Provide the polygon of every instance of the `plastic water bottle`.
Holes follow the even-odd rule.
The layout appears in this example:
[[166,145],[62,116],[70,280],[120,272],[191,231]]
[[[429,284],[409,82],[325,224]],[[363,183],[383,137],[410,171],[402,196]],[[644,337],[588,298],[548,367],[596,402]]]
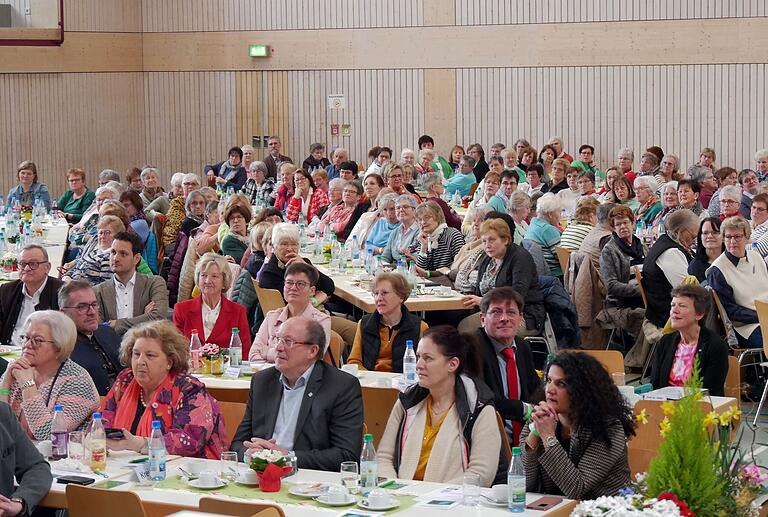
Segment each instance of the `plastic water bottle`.
[[408,272],[407,280],[411,288],[415,288],[418,282],[418,272],[416,266],[415,261],[411,260]]
[[365,268],[366,272],[372,275],[375,273],[375,266],[373,248],[372,243],[371,245],[369,240],[366,244],[367,245],[365,263]]
[[304,223],[299,222],[299,237],[300,249],[306,249],[307,240],[306,229]]
[[416,365],[417,360],[413,346],[413,340],[406,340],[406,349],[403,358],[403,377],[406,384],[410,385],[417,382]]
[[512,450],[512,457],[508,473],[508,508],[511,512],[520,513],[525,512],[526,500],[526,480],[525,471],[522,458],[522,451],[520,447],[514,447]]
[[202,345],[198,335],[197,329],[192,329],[190,341],[190,350],[189,367],[192,373],[199,373],[202,368]]
[[659,221],[658,228],[658,235],[660,236],[665,234],[666,233],[665,226],[663,218]]
[[242,362],[242,343],[241,339],[239,335],[239,328],[234,327],[236,328],[232,328],[232,333],[229,345],[229,353],[230,361],[229,365],[232,367],[239,367]]
[[374,275],[377,274],[384,272],[383,262],[383,258],[381,255],[377,255],[379,256],[376,256],[376,264],[375,271]]
[[102,421],[102,415],[99,411],[93,414],[93,419],[87,441],[90,452],[90,467],[94,472],[106,470],[106,436]]
[[340,243],[339,247],[338,256],[338,270],[340,274],[344,274],[346,271],[346,266],[347,258],[345,243]]
[[567,227],[568,223],[568,213],[566,209],[567,208],[562,208],[561,212],[560,221],[561,228],[565,229]]
[[4,216],[5,214],[5,203],[4,199],[2,195],[0,195],[0,216]]
[[360,461],[360,471],[361,491],[364,496],[377,487],[377,478],[378,468],[375,449],[373,443],[373,438],[372,434],[364,434],[364,444],[362,450]]
[[457,208],[461,206],[461,195],[458,189],[456,189],[453,195],[452,203],[454,208]]
[[163,481],[166,477],[166,450],[163,437],[160,420],[153,420],[152,425],[152,430],[148,444],[149,472],[150,478],[154,481]]
[[52,459],[57,460],[67,458],[68,431],[63,412],[63,407],[57,404],[54,408],[54,415],[51,426],[52,453],[51,455]]
[[300,226],[305,225],[306,225],[307,221],[307,219],[303,211],[299,213],[298,218],[298,223]]
[[[54,199],[51,206],[51,220],[54,225],[59,223],[60,219],[60,216],[57,205],[57,201]],[[0,213],[3,209],[2,204],[2,200],[0,198]]]
[[352,267],[360,267],[360,248],[357,236],[355,234],[352,238],[352,242],[351,255],[350,253],[351,259]]
[[396,272],[399,274],[408,282],[408,270],[403,259],[401,257],[397,262],[397,268]]

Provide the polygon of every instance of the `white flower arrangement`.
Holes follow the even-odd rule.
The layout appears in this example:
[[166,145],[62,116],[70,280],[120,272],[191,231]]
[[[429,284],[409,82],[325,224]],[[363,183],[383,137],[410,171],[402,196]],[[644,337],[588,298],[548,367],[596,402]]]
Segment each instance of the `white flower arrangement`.
[[679,507],[673,501],[652,499],[643,501],[641,497],[637,496],[624,497],[620,496],[608,497],[604,496],[596,499],[579,503],[571,514],[571,517],[680,517]]
[[281,452],[276,450],[265,449],[254,451],[251,455],[251,459],[258,458],[267,462],[268,463],[276,463],[280,460],[286,456]]
[[264,472],[271,463],[282,469],[291,464],[289,459],[281,452],[274,450],[263,449],[252,453],[249,461],[251,469],[252,469],[258,472]]

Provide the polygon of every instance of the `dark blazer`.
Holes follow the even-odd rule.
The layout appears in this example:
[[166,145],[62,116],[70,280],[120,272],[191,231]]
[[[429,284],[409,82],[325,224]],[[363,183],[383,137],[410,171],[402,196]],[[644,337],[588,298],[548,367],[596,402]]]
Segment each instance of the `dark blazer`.
[[[24,296],[22,292],[23,285],[21,280],[16,280],[4,284],[0,286],[0,344],[10,344],[11,338],[24,301]],[[35,308],[36,311],[41,310],[58,310],[58,292],[63,284],[59,279],[49,276],[46,285],[41,293],[38,305]]]
[[247,317],[243,306],[231,301],[222,295],[220,314],[210,334],[206,339],[202,319],[202,296],[178,303],[174,306],[173,315],[173,321],[175,326],[185,337],[190,338],[192,329],[197,329],[202,343],[212,343],[224,348],[228,348],[232,333],[231,328],[238,327],[243,348],[242,357],[248,357],[251,344],[251,337]]
[[[273,157],[269,154],[267,154],[263,161],[267,167],[268,173],[265,177],[270,177],[276,180],[280,178],[277,177],[278,170],[277,167],[277,163]],[[290,157],[279,155],[278,157],[280,162],[294,163]]]
[[[699,362],[703,387],[709,390],[711,396],[724,396],[724,386],[728,368],[728,345],[716,334],[705,327],[701,327],[698,347],[696,352]],[[675,353],[681,337],[680,332],[676,331],[670,334],[663,336],[657,345],[651,375],[651,383],[655,389],[663,388],[669,385],[669,376],[674,361]]]
[[[123,335],[131,328],[148,321],[166,319],[169,297],[165,281],[159,276],[136,273],[133,297],[133,317],[117,320],[116,289],[113,278],[101,283],[94,288],[99,306],[101,320],[106,321],[116,320],[114,329],[119,335]],[[150,314],[145,314],[144,309],[151,301],[155,301],[155,308]]]
[[541,383],[535,370],[530,346],[522,339],[516,340],[516,349],[515,356],[520,384],[520,400],[509,400],[503,390],[503,383],[497,355],[490,338],[483,328],[479,328],[475,335],[479,343],[482,360],[482,379],[494,394],[494,405],[505,420],[512,420],[523,421],[524,411],[523,401],[531,403],[539,390]]
[[[260,287],[267,289],[275,289],[283,293],[284,285],[285,267],[280,265],[277,254],[273,253],[269,261],[265,264],[260,273],[258,279]],[[333,295],[335,290],[335,285],[332,279],[323,273],[319,271],[319,279],[315,290],[324,292],[329,296]],[[310,259],[303,258],[305,262],[311,265]]]
[[[294,449],[300,468],[337,472],[342,461],[358,461],[362,449],[363,408],[361,388],[356,378],[320,360],[315,365],[305,389],[298,416],[294,441]],[[273,434],[282,396],[282,387],[279,370],[272,367],[253,375],[249,396],[244,417],[233,439],[231,450],[236,451],[241,460],[246,449],[243,442],[254,437],[270,439]]]
[[109,391],[117,376],[124,368],[120,361],[119,352],[121,341],[120,336],[108,326],[100,325],[90,339],[78,331],[76,344],[69,359],[78,364],[88,371],[98,391],[100,396],[105,396]]

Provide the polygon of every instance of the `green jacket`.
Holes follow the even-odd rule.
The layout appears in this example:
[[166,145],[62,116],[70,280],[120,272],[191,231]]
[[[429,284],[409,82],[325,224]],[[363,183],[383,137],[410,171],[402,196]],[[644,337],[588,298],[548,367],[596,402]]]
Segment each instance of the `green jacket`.
[[84,212],[92,203],[95,198],[95,193],[87,189],[84,195],[77,199],[73,198],[74,192],[71,190],[67,190],[57,201],[57,209],[74,217],[67,222],[75,223],[79,222]]

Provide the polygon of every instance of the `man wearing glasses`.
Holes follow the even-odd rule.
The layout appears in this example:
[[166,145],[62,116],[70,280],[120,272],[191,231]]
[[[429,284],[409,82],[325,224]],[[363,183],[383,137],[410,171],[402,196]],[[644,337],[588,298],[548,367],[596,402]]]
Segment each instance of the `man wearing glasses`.
[[304,317],[293,317],[283,323],[276,336],[275,366],[253,376],[245,414],[234,437],[231,448],[242,459],[244,454],[266,449],[295,454],[300,468],[337,472],[343,461],[357,461],[361,451],[363,420],[363,410],[361,388],[357,379],[322,360],[326,345],[326,332],[318,322]]
[[0,344],[21,346],[21,336],[27,317],[33,312],[39,310],[59,310],[57,296],[63,282],[54,277],[49,275],[51,268],[47,252],[42,246],[31,244],[24,247],[19,255],[18,264],[20,279],[3,284],[0,288]]
[[64,313],[72,319],[77,329],[77,340],[70,359],[84,368],[91,376],[100,396],[105,396],[108,392],[122,368],[119,357],[120,337],[109,325],[100,325],[99,305],[94,289],[87,281],[79,280],[73,280],[61,288],[59,292],[58,305]]

